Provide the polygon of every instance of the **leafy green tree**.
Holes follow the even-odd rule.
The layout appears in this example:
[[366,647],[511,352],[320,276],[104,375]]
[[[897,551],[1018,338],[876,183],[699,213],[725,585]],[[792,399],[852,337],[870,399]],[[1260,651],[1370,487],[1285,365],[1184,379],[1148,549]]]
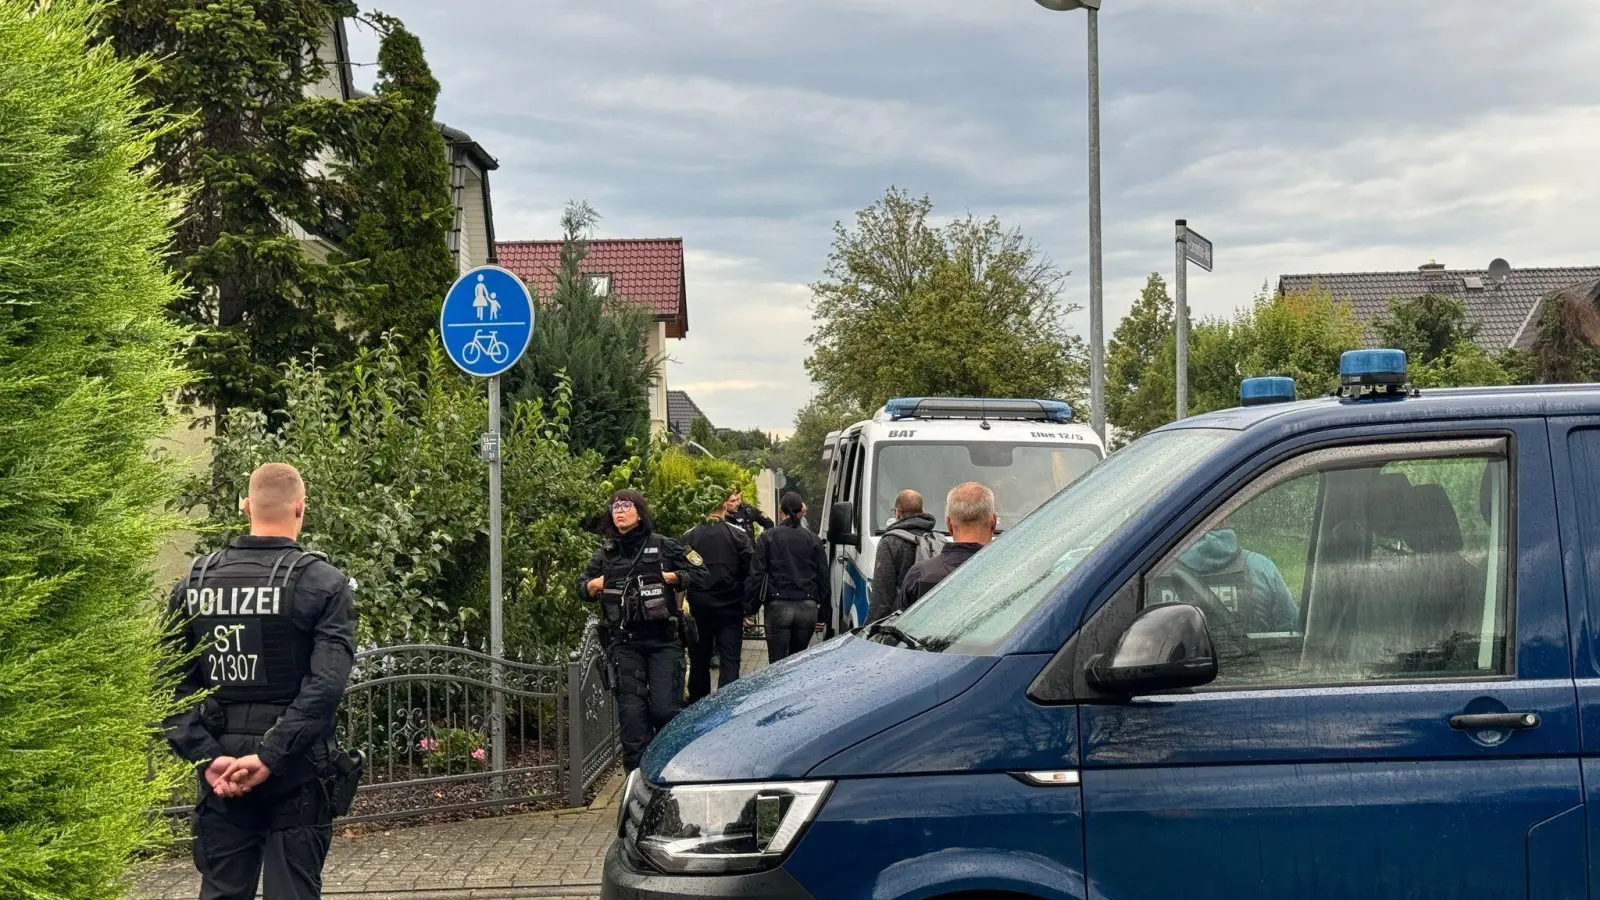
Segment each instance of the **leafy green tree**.
[[815,349],[805,366],[822,393],[864,410],[897,395],[1025,396],[1072,400],[1082,396],[1087,360],[1080,340],[1063,329],[1062,317],[1074,309],[1061,301],[1062,274],[1017,229],[1006,229],[997,219],[968,216],[939,227],[929,223],[932,202],[892,187],[880,201],[858,213],[853,230],[837,223],[824,280],[813,285],[815,330],[808,340]]
[[1385,316],[1375,323],[1375,328],[1384,346],[1406,351],[1410,363],[1431,363],[1474,341],[1481,328],[1469,319],[1464,301],[1444,295],[1426,295],[1421,297],[1392,300]]
[[[1362,327],[1348,306],[1316,288],[1279,295],[1263,289],[1249,307],[1228,318],[1208,318],[1195,323],[1190,330],[1189,407],[1193,414],[1238,406],[1240,381],[1254,376],[1277,375],[1295,378],[1299,398],[1329,394],[1336,389],[1339,355],[1362,344]],[[1117,423],[1123,438],[1129,440],[1172,419],[1175,414],[1176,340],[1169,327],[1152,362],[1136,374],[1137,392],[1131,395],[1133,412]],[[1151,310],[1159,310],[1160,294],[1148,291],[1134,311],[1144,319],[1141,325],[1119,326],[1118,333],[1129,337],[1122,347],[1133,347],[1135,335],[1149,347],[1162,322]],[[1123,384],[1125,370],[1117,370],[1118,385]],[[1137,358],[1124,350],[1125,358]]]
[[721,455],[724,448],[723,443],[710,424],[703,416],[696,416],[691,422],[688,439],[700,445],[716,455]]
[[1464,301],[1449,296],[1429,295],[1410,299],[1392,301],[1389,312],[1374,325],[1383,344],[1407,352],[1411,382],[1418,387],[1443,387],[1510,384],[1515,377],[1508,367],[1508,361],[1485,353],[1474,343],[1481,327],[1469,319]]
[[377,106],[360,123],[355,144],[356,159],[340,167],[350,205],[344,216],[351,226],[342,248],[347,259],[367,260],[359,278],[372,289],[356,295],[343,311],[352,330],[370,346],[392,331],[413,356],[425,353],[424,345],[434,341],[440,301],[456,276],[456,263],[448,244],[454,215],[445,142],[434,122],[439,85],[425,59],[420,40],[397,19],[377,13],[371,17],[383,32],[378,55]]
[[519,403],[550,396],[558,383],[557,372],[565,371],[573,384],[571,440],[575,449],[594,449],[611,464],[628,458],[630,439],[643,447],[650,435],[649,395],[662,363],[649,355],[649,335],[655,324],[648,312],[620,297],[600,297],[581,267],[588,252],[587,239],[599,217],[586,203],[569,204],[562,217],[563,240],[554,296],[537,299],[540,304],[530,349],[517,367],[511,394]]
[[362,290],[351,263],[313,259],[301,231],[338,237],[346,227],[329,213],[339,205],[340,185],[322,161],[337,152],[350,152],[349,140],[370,105],[315,96],[310,90],[333,72],[318,50],[335,18],[356,13],[350,0],[118,0],[108,5],[101,32],[115,51],[145,68],[139,83],[149,113],[181,116],[182,125],[157,132],[152,163],[158,183],[183,190],[183,215],[171,248],[173,260],[189,289],[169,305],[177,320],[201,329],[189,346],[188,361],[201,377],[185,392],[186,399],[211,407],[220,426],[234,406],[273,411],[281,407],[280,375],[283,365],[314,350],[334,359],[348,357],[349,344],[336,327],[335,315]]
[[152,185],[148,167],[153,141],[170,136],[149,130],[135,93],[136,67],[91,44],[99,7],[88,0],[55,0],[49,3],[0,3],[0,261],[0,556],[0,896],[31,900],[117,897],[130,855],[155,845],[166,825],[147,811],[163,804],[178,782],[178,770],[163,766],[150,777],[146,756],[172,700],[156,642],[162,623],[150,566],[172,521],[158,511],[177,492],[172,467],[149,453],[152,443],[172,426],[162,402],[186,380],[175,353],[185,336],[164,314],[180,290],[163,261],[176,197]]
[[1160,273],[1151,273],[1139,299],[1117,327],[1108,346],[1106,362],[1106,398],[1107,416],[1121,434],[1142,434],[1172,420],[1175,408],[1172,379],[1161,379],[1155,370],[1174,334],[1174,307],[1165,282]]

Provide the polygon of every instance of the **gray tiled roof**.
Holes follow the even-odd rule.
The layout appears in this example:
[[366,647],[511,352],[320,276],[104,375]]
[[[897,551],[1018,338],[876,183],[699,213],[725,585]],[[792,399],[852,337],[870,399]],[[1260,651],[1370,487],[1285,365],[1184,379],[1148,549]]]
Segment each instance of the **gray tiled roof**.
[[[1371,325],[1388,313],[1390,301],[1435,294],[1465,299],[1469,317],[1481,325],[1476,343],[1488,352],[1516,345],[1524,350],[1532,342],[1534,330],[1529,323],[1544,297],[1575,284],[1600,278],[1600,267],[1533,268],[1513,269],[1507,281],[1497,289],[1489,285],[1486,270],[1421,269],[1393,272],[1280,275],[1279,292],[1308,288],[1314,283],[1337,298],[1351,303],[1357,318]],[[1374,346],[1379,338],[1370,326],[1366,336],[1368,346]],[[1479,278],[1484,286],[1481,290],[1467,288],[1468,279]]]
[[668,412],[668,428],[681,436],[687,436],[695,418],[706,418],[704,414],[685,391],[668,390],[667,394]]

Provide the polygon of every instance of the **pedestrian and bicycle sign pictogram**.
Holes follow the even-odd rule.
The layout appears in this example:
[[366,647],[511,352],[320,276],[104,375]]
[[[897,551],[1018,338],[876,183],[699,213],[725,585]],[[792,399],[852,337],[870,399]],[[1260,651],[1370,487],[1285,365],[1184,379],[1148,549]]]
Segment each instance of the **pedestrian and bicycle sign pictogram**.
[[526,350],[531,338],[534,313],[530,293],[516,275],[496,265],[474,268],[457,280],[446,295],[440,314],[441,338],[448,356],[464,371],[477,377],[492,377],[509,369]]

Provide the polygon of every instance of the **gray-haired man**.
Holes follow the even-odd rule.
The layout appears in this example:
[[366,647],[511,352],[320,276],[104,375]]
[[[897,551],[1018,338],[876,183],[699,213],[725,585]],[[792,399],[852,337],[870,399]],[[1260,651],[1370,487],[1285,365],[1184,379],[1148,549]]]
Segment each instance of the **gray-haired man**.
[[956,486],[948,493],[945,506],[947,527],[952,541],[945,546],[939,556],[916,562],[907,573],[900,589],[897,605],[900,609],[908,608],[993,540],[998,523],[993,492],[982,484],[970,482]]

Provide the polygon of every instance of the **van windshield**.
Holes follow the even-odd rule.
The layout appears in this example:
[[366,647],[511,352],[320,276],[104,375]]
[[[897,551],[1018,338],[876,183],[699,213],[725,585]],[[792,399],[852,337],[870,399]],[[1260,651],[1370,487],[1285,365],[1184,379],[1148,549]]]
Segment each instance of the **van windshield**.
[[924,512],[933,517],[939,530],[944,531],[944,499],[951,488],[968,481],[980,482],[994,490],[1000,531],[1008,530],[1101,460],[1097,449],[1087,444],[1034,444],[984,441],[939,443],[926,442],[881,444],[876,451],[872,512],[873,533],[881,534],[893,520],[894,502],[901,490],[914,489],[922,495]]
[[1184,429],[1154,434],[1140,439],[1088,471],[1015,530],[1004,534],[897,619],[894,625],[923,649],[969,655],[992,654],[1021,621],[1039,605],[1076,565],[1117,532],[1125,521],[1197,467],[1236,432],[1213,429]]

